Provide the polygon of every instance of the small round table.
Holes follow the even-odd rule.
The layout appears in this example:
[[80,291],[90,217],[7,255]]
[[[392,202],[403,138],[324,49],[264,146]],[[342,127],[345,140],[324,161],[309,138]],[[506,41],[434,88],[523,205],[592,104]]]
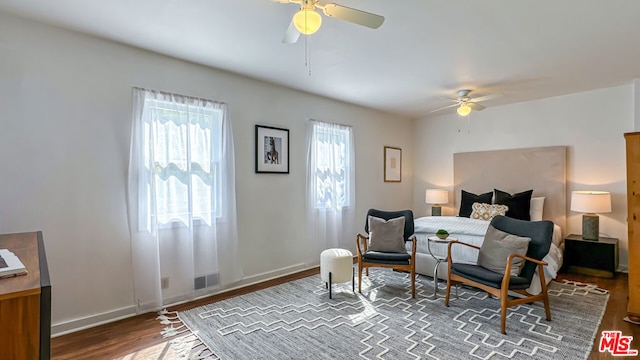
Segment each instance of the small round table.
[[457,241],[456,238],[449,237],[442,239],[436,236],[428,237],[428,243],[427,241],[428,250],[429,254],[433,257],[437,264],[434,267],[434,273],[433,277],[434,281],[434,298],[438,297],[437,296],[437,290],[438,278],[437,276],[438,272],[438,268],[440,263],[448,260],[447,253],[443,256],[434,255],[431,249],[431,243],[446,244],[452,241]]

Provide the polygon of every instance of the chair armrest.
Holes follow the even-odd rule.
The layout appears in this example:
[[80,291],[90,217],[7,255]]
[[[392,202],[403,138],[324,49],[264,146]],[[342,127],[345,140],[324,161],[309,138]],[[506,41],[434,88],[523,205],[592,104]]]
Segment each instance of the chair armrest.
[[514,257],[518,257],[524,259],[524,260],[533,262],[539,265],[545,266],[549,264],[546,262],[529,257],[528,257],[524,255],[517,254],[513,253],[515,254],[510,254],[507,260],[507,266],[510,266],[511,262],[511,261]]
[[417,248],[417,239],[415,235],[413,235],[410,239],[412,242],[412,248],[411,257],[413,262],[415,263],[415,256]]
[[529,257],[522,255],[513,253],[508,256],[505,270],[502,283],[502,287],[508,289],[510,280],[511,272],[512,260],[517,257],[529,261],[533,262],[537,264],[539,268],[539,276],[542,282],[544,279],[544,271],[543,266],[549,265],[546,262]]
[[452,269],[452,262],[453,264],[451,253],[452,246],[455,244],[458,244],[473,248],[479,251],[480,247],[470,244],[456,240],[455,240],[448,243],[447,252],[447,257],[448,277],[450,276]]
[[[367,244],[368,236],[363,235],[359,233],[358,233],[356,237],[356,246],[358,254],[359,259],[360,258],[362,257],[362,253],[367,251]],[[364,247],[364,251],[362,251],[361,243]]]

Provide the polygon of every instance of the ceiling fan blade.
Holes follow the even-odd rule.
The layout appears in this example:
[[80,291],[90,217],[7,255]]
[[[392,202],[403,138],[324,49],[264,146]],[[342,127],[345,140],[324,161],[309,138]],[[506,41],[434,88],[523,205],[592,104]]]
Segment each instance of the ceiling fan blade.
[[[484,110],[486,107],[482,105],[470,101],[470,102],[465,103],[472,109],[478,111]],[[475,99],[474,100],[475,102]]]
[[282,40],[283,43],[296,43],[300,35],[300,33],[295,27],[293,21],[291,21],[291,22],[285,33],[285,34]]
[[450,108],[459,106],[459,103],[454,103],[456,104],[453,104],[443,107],[432,110],[429,112],[435,112]]
[[335,4],[327,4],[322,7],[324,13],[328,16],[337,18],[374,29],[380,28],[385,19],[384,17],[379,15]]
[[505,95],[502,93],[493,93],[495,94],[491,94],[474,98],[473,99],[474,102],[478,102],[490,100],[502,97]]

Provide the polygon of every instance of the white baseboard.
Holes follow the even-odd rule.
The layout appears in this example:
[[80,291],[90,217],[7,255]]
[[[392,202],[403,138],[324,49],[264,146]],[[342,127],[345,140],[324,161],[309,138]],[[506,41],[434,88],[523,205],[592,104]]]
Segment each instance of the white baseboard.
[[[101,325],[132,317],[137,315],[135,306],[131,306],[99,314],[62,322],[52,325],[52,337],[56,337],[67,334]],[[220,294],[241,288],[257,284],[317,267],[317,264],[313,265],[300,263],[272,271],[257,274],[244,278],[229,288],[225,288],[216,293],[206,295],[202,298]],[[166,307],[174,306],[184,302],[167,305]]]
[[135,306],[131,306],[99,314],[62,322],[52,325],[52,337],[55,337],[90,328],[112,322],[138,315],[136,313]]

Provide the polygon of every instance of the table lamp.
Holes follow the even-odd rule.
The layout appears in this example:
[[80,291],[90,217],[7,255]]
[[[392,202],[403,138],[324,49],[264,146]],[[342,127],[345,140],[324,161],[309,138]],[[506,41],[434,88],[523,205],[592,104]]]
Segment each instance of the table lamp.
[[428,204],[432,204],[431,216],[442,216],[441,208],[440,204],[444,204],[448,203],[448,191],[441,189],[427,189],[425,195],[425,202]]
[[611,212],[611,196],[609,192],[599,191],[573,191],[571,198],[571,211],[583,212],[582,231],[582,237],[586,240],[599,240],[599,216],[595,213],[606,213]]

